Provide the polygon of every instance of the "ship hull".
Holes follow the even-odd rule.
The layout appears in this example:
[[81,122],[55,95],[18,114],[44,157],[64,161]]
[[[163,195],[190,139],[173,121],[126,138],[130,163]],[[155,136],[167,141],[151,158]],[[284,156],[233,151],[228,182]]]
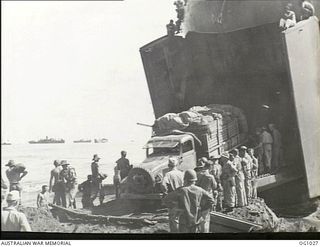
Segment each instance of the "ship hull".
[[[315,197],[320,195],[320,187],[318,177],[320,177],[320,135],[316,124],[320,121],[314,112],[320,112],[319,98],[317,94],[320,85],[319,70],[320,59],[319,38],[319,21],[315,16],[306,21],[298,23],[297,27],[282,34],[278,28],[278,23],[271,23],[230,32],[218,33],[211,33],[189,32],[185,38],[165,36],[142,47],[140,51],[156,118],[170,112],[180,112],[196,105],[221,104],[229,104],[243,109],[248,122],[249,128],[253,134],[256,127],[265,126],[269,123],[275,123],[281,132],[286,164],[298,173],[303,174],[309,197]],[[304,99],[308,99],[309,104],[304,106]],[[311,85],[305,87],[306,83]]]
[[[188,0],[185,9],[185,16],[183,26],[184,32],[186,33],[190,31],[215,33],[228,32],[246,28],[248,28],[271,23],[278,23],[283,14],[286,4],[290,1],[276,0],[209,0],[211,1],[203,0]],[[302,14],[301,11],[301,0],[291,0],[292,5],[292,9],[295,13],[298,20]],[[315,8],[316,16],[320,16],[320,1],[316,0],[311,1]]]

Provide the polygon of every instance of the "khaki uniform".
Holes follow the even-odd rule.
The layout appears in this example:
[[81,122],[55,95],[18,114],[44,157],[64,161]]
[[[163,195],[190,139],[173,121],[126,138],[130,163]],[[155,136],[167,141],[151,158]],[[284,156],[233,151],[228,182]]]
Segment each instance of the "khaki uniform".
[[20,212],[17,211],[16,208],[12,207],[7,207],[2,210],[1,215],[1,231],[31,231],[31,228],[24,213]]
[[246,153],[245,157],[241,158],[241,166],[242,164],[245,179],[244,181],[246,197],[247,197],[247,201],[252,198],[252,160],[250,156]]
[[230,161],[229,161],[224,165],[222,167],[222,182],[224,198],[224,203],[226,207],[230,207],[231,208],[235,207],[236,194],[235,183],[235,176],[237,172],[237,169],[234,164]]
[[[183,172],[180,171],[176,169],[174,169],[166,173],[162,181],[162,186],[161,186],[164,193],[169,193],[174,191],[178,188],[182,186],[183,186]],[[170,232],[174,233],[178,233],[179,231],[179,218],[181,211],[182,210],[177,210],[177,206],[169,209],[169,222]]]
[[70,167],[67,168],[69,169],[62,170],[60,174],[61,180],[63,181],[64,189],[64,195],[65,205],[62,206],[66,207],[71,207],[76,208],[76,203],[75,198],[77,191],[77,176],[74,168]]
[[91,199],[92,181],[88,180],[84,181],[86,182],[81,183],[78,187],[79,191],[82,192],[82,202],[83,208],[90,208],[92,206]]
[[[209,174],[209,171],[207,170],[199,172],[197,174],[198,181],[197,179],[196,185],[200,187],[206,191],[210,194],[211,194],[213,198],[215,197],[214,192],[217,188],[217,183],[213,175]],[[209,233],[210,223],[210,213],[211,209],[207,209],[209,210],[202,211],[201,214],[203,220],[200,224],[200,231],[203,233]]]
[[247,205],[247,198],[245,190],[245,184],[244,186],[245,181],[245,177],[243,171],[242,165],[241,162],[241,158],[238,156],[234,158],[234,161],[233,161],[237,169],[237,172],[235,176],[236,197],[236,204],[238,207],[242,207]]
[[178,188],[182,186],[183,186],[183,172],[179,171],[181,170],[173,169],[166,173],[163,179],[162,184],[163,192],[168,193],[169,193],[176,190]]
[[130,163],[128,159],[123,157],[121,158],[116,161],[118,171],[119,169],[120,171],[120,175],[122,181],[125,177],[127,177],[130,170]]
[[272,149],[273,139],[271,135],[265,129],[261,134],[261,140],[263,152],[263,160],[264,168],[268,171],[270,171],[271,167],[272,153]]
[[184,186],[177,189],[177,190],[170,193],[162,200],[169,208],[176,208],[177,212],[179,212],[178,220],[179,222],[179,233],[195,233],[200,231],[200,224],[204,219],[202,214],[211,209],[214,201],[211,195],[207,192],[201,188],[195,185],[188,186]]
[[212,174],[214,177],[217,183],[217,188],[215,192],[214,193],[214,198],[215,202],[214,209],[215,211],[219,211],[222,210],[223,192],[221,180],[222,168],[222,166],[218,163],[217,162],[213,164]]
[[99,166],[98,162],[94,161],[91,165],[92,177],[92,192],[91,196],[92,204],[97,197],[100,191],[102,186],[102,182],[101,177],[102,177],[100,173]]

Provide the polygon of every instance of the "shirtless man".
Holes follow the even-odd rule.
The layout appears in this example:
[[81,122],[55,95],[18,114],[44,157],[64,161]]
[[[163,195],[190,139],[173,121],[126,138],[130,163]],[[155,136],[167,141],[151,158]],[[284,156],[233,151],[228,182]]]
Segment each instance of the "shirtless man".
[[16,163],[12,160],[10,160],[6,166],[10,167],[6,170],[6,174],[10,184],[9,192],[10,191],[16,190],[19,191],[19,200],[20,200],[19,204],[21,204],[21,201],[22,187],[20,183],[21,179],[25,176],[27,175],[26,167],[24,165],[20,164],[14,164]]
[[54,195],[53,204],[61,205],[62,189],[62,185],[60,179],[61,165],[59,161],[57,160],[55,160],[53,164],[54,164],[55,168],[51,170],[51,175],[49,185],[49,193],[53,192],[55,193]]

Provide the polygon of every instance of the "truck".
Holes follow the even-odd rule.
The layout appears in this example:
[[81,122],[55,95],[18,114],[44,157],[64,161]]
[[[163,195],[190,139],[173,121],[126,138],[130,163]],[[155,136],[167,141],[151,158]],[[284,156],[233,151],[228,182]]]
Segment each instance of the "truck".
[[146,151],[146,159],[140,164],[131,169],[126,179],[121,182],[121,198],[126,199],[150,199],[157,200],[163,197],[160,185],[163,177],[168,171],[168,161],[171,156],[178,160],[177,168],[182,171],[195,168],[197,160],[202,157],[210,158],[212,156],[219,155],[223,152],[233,149],[247,142],[247,122],[242,110],[236,107],[229,105],[219,105],[213,104],[203,107],[193,107],[187,111],[184,111],[178,114],[169,113],[157,119],[153,126],[153,134],[144,147]]

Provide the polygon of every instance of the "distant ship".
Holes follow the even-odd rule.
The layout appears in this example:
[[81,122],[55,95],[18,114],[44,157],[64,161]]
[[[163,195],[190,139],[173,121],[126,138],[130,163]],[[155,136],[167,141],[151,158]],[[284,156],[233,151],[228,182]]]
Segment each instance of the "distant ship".
[[8,142],[5,142],[1,143],[1,145],[12,145],[12,144]]
[[48,137],[47,135],[45,139],[41,139],[37,141],[29,141],[29,144],[52,144],[65,143],[65,140],[61,139],[57,139],[49,138]]
[[107,143],[108,141],[108,139],[104,138],[100,138],[102,139],[94,139],[94,143]]
[[79,139],[81,140],[76,140],[72,142],[75,143],[90,143],[93,141],[89,139],[88,140],[84,139]]

